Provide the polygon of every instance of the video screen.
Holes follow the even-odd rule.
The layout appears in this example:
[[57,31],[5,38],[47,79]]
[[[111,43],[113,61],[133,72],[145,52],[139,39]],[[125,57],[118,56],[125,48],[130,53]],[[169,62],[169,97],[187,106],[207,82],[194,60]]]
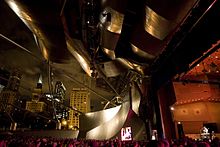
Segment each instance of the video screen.
[[127,141],[132,140],[132,131],[131,127],[124,127],[126,128],[122,128],[121,131],[121,140],[123,141]]

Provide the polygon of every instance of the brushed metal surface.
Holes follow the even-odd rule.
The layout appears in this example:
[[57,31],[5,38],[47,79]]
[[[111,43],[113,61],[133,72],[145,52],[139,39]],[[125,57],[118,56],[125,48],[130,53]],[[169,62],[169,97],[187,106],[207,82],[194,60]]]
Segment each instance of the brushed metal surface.
[[59,5],[57,5],[55,1],[49,0],[50,1],[38,0],[31,1],[25,0],[22,1],[18,0],[5,0],[6,2],[9,6],[35,35],[40,48],[41,48],[44,58],[53,62],[62,63],[66,63],[70,60],[71,56],[67,49],[64,32],[63,27],[59,14],[60,8],[59,10]]
[[[131,95],[127,94],[124,98],[124,102],[119,106],[108,109],[107,109],[100,111],[88,113],[84,113],[86,114],[80,116],[80,131],[85,132],[86,132],[86,134],[85,138],[88,139],[96,139],[100,140],[109,139],[117,136],[120,137],[120,131],[122,127],[128,127],[126,126],[132,127],[133,135],[134,138],[138,140],[139,139],[143,139],[143,131],[145,130],[144,123],[140,119],[138,116],[138,110],[140,102],[140,96],[139,92],[137,88],[134,84],[132,84],[131,93]],[[132,105],[130,102],[129,97],[132,101]]]
[[107,27],[106,29],[111,32],[119,34],[121,33],[123,21],[124,19],[124,14],[121,13],[115,10],[110,7],[108,7],[104,10],[107,12],[111,14],[111,19],[110,23]]
[[141,97],[141,95],[139,91],[138,92],[138,87],[133,83],[131,84],[133,84],[131,88],[131,92],[132,102],[132,109],[138,116],[139,114],[139,108]]
[[155,59],[155,56],[149,53],[147,53],[147,52],[140,49],[136,46],[134,44],[130,43],[131,45],[132,51],[139,56],[145,58],[147,60],[151,60]]
[[172,22],[161,16],[154,11],[150,8],[147,5],[145,8],[145,21],[144,25],[145,31],[146,31],[153,36],[161,40],[163,40],[173,28],[173,26],[174,26]]
[[[107,121],[92,129],[88,131],[86,135],[86,139],[98,139],[102,140],[105,139],[109,139],[115,136],[117,133],[123,126],[127,118],[128,113],[129,111],[130,103],[128,102],[124,103],[123,103],[120,110],[119,111],[111,120]],[[103,113],[99,116],[104,115],[104,113]]]

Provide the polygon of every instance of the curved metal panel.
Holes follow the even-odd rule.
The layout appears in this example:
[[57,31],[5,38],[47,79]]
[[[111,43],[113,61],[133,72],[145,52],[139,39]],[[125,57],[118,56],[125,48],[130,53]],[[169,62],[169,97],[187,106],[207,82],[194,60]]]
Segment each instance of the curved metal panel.
[[120,35],[115,33],[113,33],[103,28],[102,33],[102,38],[101,42],[103,47],[102,49],[105,54],[111,59],[114,60],[115,58],[115,53],[114,51],[118,42]]
[[145,8],[145,21],[144,25],[145,31],[146,31],[153,36],[161,40],[163,40],[168,34],[171,30],[172,30],[173,26],[172,22],[166,19],[155,12],[150,8],[147,5]]
[[116,60],[112,60],[114,61],[111,61],[103,63],[104,67],[104,73],[106,77],[115,77],[121,74],[122,73],[127,71],[127,69]]
[[37,38],[45,58],[53,62],[62,63],[68,62],[71,57],[71,55],[66,48],[66,44],[65,39],[63,27],[59,13],[60,9],[56,2],[51,0],[47,1],[41,0],[35,0],[30,2],[29,0],[5,0],[6,2],[10,7],[19,17],[36,36]]
[[86,137],[86,139],[98,139],[100,140],[109,139],[116,135],[120,130],[123,126],[127,118],[128,112],[129,112],[130,104],[129,102],[124,102],[126,103],[123,103],[121,108],[120,110],[115,117],[108,121],[87,132]]
[[155,59],[155,56],[144,51],[135,46],[134,44],[130,43],[131,45],[132,51],[139,56],[144,58],[148,60],[152,60]]
[[[144,140],[148,137],[146,135],[145,125],[143,121],[143,119],[142,121],[134,111],[130,109],[125,123],[124,124],[123,128],[130,127],[131,127],[132,134],[130,135],[132,135],[132,139],[135,140]],[[120,135],[119,139],[121,137]]]
[[110,59],[115,60],[115,52],[112,50],[105,48],[103,48],[103,51]]
[[[133,110],[130,109],[130,102],[129,101],[122,103],[122,105],[117,107],[104,110],[98,112],[88,113],[82,116],[81,114],[80,119],[80,132],[83,132],[87,134],[82,138],[90,139],[103,140],[113,138],[117,136],[119,139],[121,134],[120,135],[121,128],[127,127],[131,127],[132,131],[132,138],[135,140],[142,140],[147,137],[146,136],[145,127],[144,123]],[[83,127],[82,123],[84,123]]]
[[177,23],[179,23],[187,14],[190,11],[194,4],[198,2],[198,0],[164,0],[147,0],[146,3],[146,5],[156,12],[158,14],[169,20],[171,20]]
[[[158,39],[147,32],[144,27],[144,23],[140,24],[137,24],[134,28],[132,33],[130,42],[138,48],[147,53],[154,56],[158,56],[161,52],[163,48],[166,43],[166,39],[164,40],[162,40]],[[132,49],[132,46],[131,47]],[[133,51],[132,52],[133,54]]]
[[143,66],[133,63],[123,58],[116,58],[116,60],[128,69],[134,70],[138,72],[139,74],[144,75],[145,73],[145,68],[147,68],[147,65]]
[[134,86],[134,82],[132,88],[131,86],[131,91],[132,105],[132,109],[138,116],[139,114],[139,107],[140,103],[141,95],[136,86],[135,84]]
[[111,15],[111,21],[109,25],[108,25],[106,29],[111,32],[119,34],[121,33],[123,21],[124,19],[124,14],[121,13],[109,7],[108,7],[104,9],[105,13],[110,13]]
[[110,120],[115,117],[121,108],[121,106],[119,106],[112,108],[103,110],[101,111],[93,112],[84,114],[82,121],[79,122],[83,124],[79,124],[84,126],[83,127],[79,129],[82,130],[90,130]]
[[115,50],[118,40],[120,36],[119,34],[113,33],[105,29],[103,29],[102,32],[102,42],[101,42],[103,47],[111,50]]
[[67,36],[67,42],[66,40],[67,46],[67,48],[69,51],[75,58],[79,63],[82,68],[87,74],[88,75],[91,77],[91,71],[89,59],[90,58],[86,57],[86,55],[81,52],[80,52],[75,48],[77,48],[76,46],[78,43],[78,49],[82,48],[82,44],[81,46],[80,43],[75,41],[74,43],[71,39],[70,41],[70,39],[67,35],[66,38]]

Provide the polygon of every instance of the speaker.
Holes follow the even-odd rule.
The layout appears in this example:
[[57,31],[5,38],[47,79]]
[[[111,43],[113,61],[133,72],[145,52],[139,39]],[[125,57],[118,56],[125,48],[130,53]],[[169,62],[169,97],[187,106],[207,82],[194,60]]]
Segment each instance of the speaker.
[[177,124],[177,128],[179,139],[180,139],[184,138],[185,134],[184,135],[183,125],[180,123]]

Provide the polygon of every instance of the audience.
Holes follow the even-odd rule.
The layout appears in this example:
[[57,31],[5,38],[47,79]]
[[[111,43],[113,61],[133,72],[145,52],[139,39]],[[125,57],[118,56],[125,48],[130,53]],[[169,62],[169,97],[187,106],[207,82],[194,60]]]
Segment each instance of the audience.
[[177,140],[173,140],[169,141],[165,139],[160,140],[142,141],[134,141],[136,140],[130,141],[121,141],[117,139],[113,140],[93,140],[73,139],[69,139],[46,137],[36,137],[28,136],[8,135],[2,135],[4,136],[0,136],[0,147],[220,147],[220,141],[218,138],[214,138],[212,141],[208,140],[195,140],[188,138],[181,139]]

